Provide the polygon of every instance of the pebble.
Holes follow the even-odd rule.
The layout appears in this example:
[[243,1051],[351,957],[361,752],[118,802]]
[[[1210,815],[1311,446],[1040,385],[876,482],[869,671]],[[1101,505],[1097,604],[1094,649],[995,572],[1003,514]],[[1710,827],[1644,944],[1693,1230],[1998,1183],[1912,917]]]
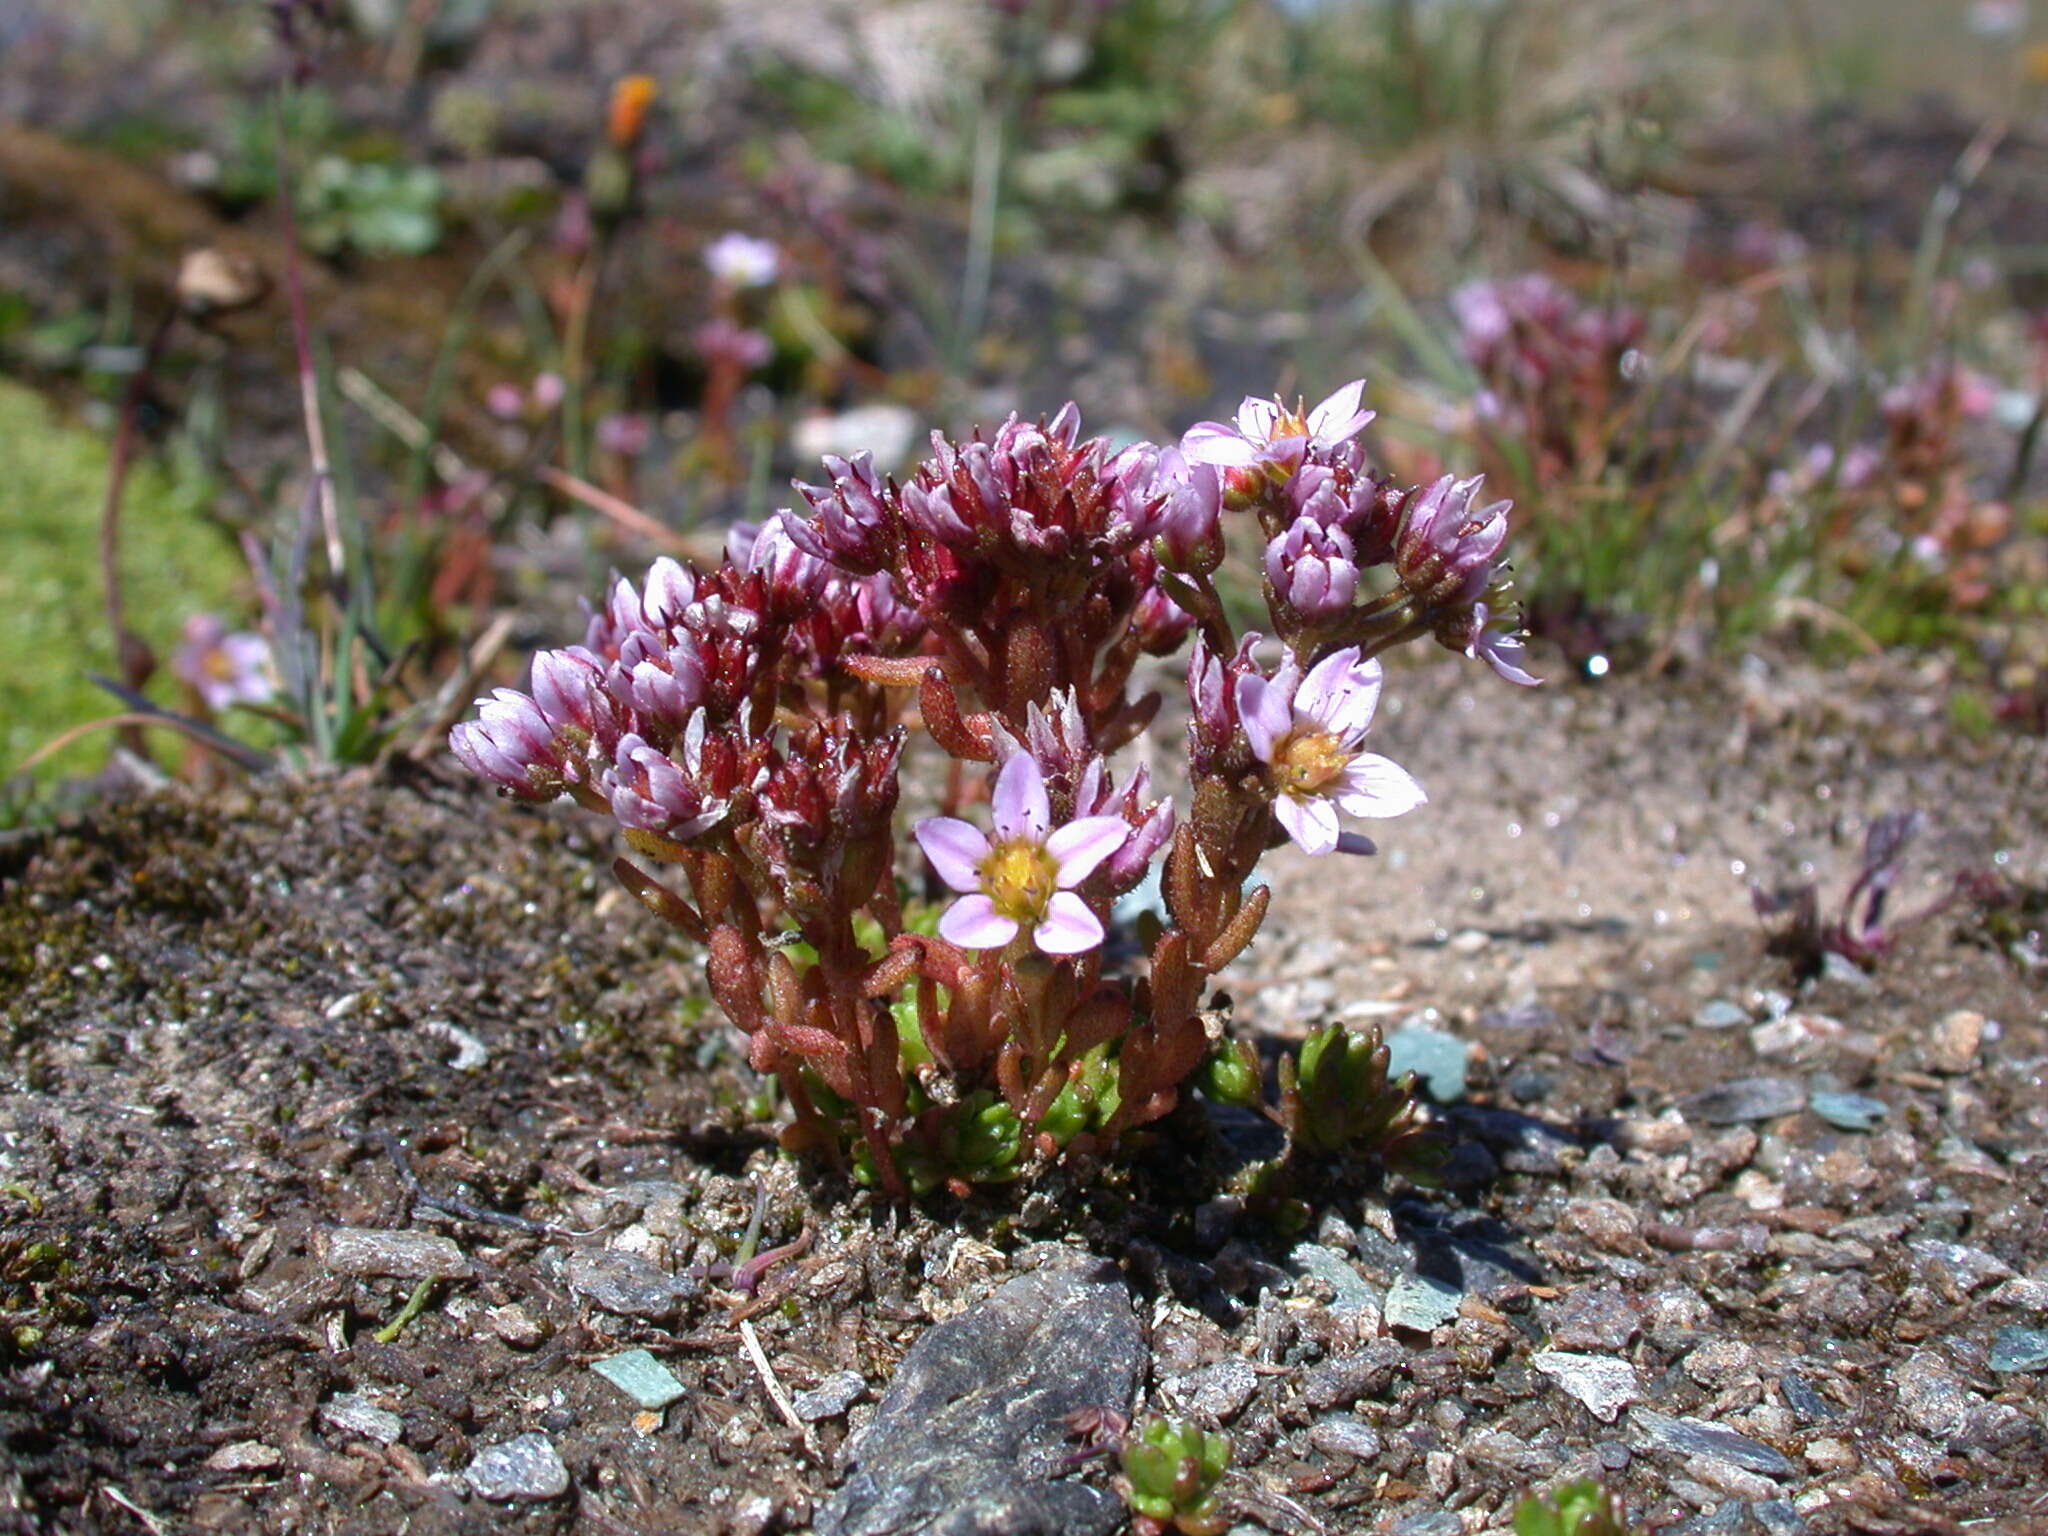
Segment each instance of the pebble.
[[2032,1313],[2048,1313],[2048,1280],[2023,1276],[2008,1281],[1986,1298],[1991,1305],[2011,1308]]
[[1764,1059],[1806,1060],[1819,1055],[1829,1043],[1840,1041],[1848,1031],[1839,1021],[1823,1015],[1810,1013],[1792,1013],[1756,1026],[1750,1031],[1753,1053]]
[[1817,1116],[1834,1128],[1849,1132],[1869,1132],[1889,1114],[1889,1107],[1881,1100],[1856,1093],[1816,1089],[1810,1096],[1810,1107]]
[[1557,1226],[1560,1233],[1585,1238],[1601,1249],[1618,1253],[1636,1253],[1642,1249],[1639,1219],[1635,1211],[1620,1200],[1580,1197],[1568,1201],[1559,1212]]
[[446,1236],[430,1233],[338,1227],[324,1230],[321,1240],[328,1266],[337,1273],[360,1277],[386,1277],[410,1279],[448,1278],[467,1274],[470,1265],[457,1244]]
[[1819,979],[1858,991],[1867,992],[1875,988],[1875,979],[1871,974],[1845,956],[1828,950],[1823,956]]
[[1180,1378],[1169,1386],[1169,1393],[1184,1412],[1200,1415],[1219,1423],[1227,1421],[1243,1409],[1257,1391],[1258,1379],[1256,1371],[1244,1360],[1232,1358],[1218,1361]]
[[1704,1003],[1692,1018],[1696,1028],[1715,1030],[1745,1026],[1751,1023],[1751,1014],[1739,1005],[1724,999],[1715,999]]
[[1993,1370],[2003,1373],[2016,1373],[2048,1370],[2048,1331],[2007,1325],[1996,1333],[1989,1355],[1989,1364]]
[[1384,1316],[1388,1326],[1422,1332],[1428,1332],[1449,1322],[1457,1316],[1463,1292],[1457,1287],[1429,1276],[1403,1275],[1395,1280],[1387,1294],[1384,1305]]
[[1638,1306],[1630,1297],[1612,1287],[1591,1286],[1572,1289],[1549,1310],[1550,1344],[1555,1348],[1567,1351],[1619,1351],[1633,1341],[1641,1326]]
[[792,1395],[792,1406],[798,1418],[807,1423],[837,1417],[844,1413],[866,1393],[867,1384],[861,1373],[850,1368],[829,1375],[815,1387]]
[[544,1328],[519,1304],[509,1304],[491,1309],[485,1313],[485,1321],[495,1336],[509,1346],[520,1349],[533,1349],[543,1342],[546,1336]]
[[471,1489],[480,1497],[494,1501],[541,1501],[556,1498],[567,1492],[569,1484],[568,1472],[552,1442],[540,1433],[528,1433],[480,1450],[464,1475]]
[[1967,1294],[1992,1281],[2010,1279],[2015,1272],[2009,1266],[1988,1251],[1966,1245],[1925,1238],[1914,1238],[1907,1243],[1910,1251],[1930,1265],[1939,1276],[1963,1294]]
[[1801,1420],[1807,1423],[1814,1423],[1835,1417],[1837,1409],[1800,1375],[1792,1371],[1786,1371],[1779,1378],[1780,1393],[1787,1407]]
[[1318,1244],[1300,1243],[1291,1251],[1288,1262],[1297,1272],[1327,1284],[1335,1294],[1328,1310],[1335,1316],[1348,1317],[1366,1313],[1377,1314],[1381,1306],[1380,1291],[1363,1279],[1352,1264],[1340,1253]]
[[203,1465],[212,1470],[234,1473],[244,1473],[265,1470],[279,1466],[283,1460],[282,1452],[276,1448],[257,1440],[240,1440],[223,1445],[206,1458]]
[[1420,1025],[1408,1025],[1384,1037],[1389,1054],[1388,1076],[1395,1081],[1408,1072],[1415,1072],[1430,1095],[1440,1103],[1452,1103],[1464,1098],[1467,1088],[1467,1074],[1471,1047],[1468,1043],[1448,1033]]
[[1807,1104],[1807,1090],[1796,1080],[1782,1077],[1760,1076],[1723,1083],[1680,1100],[1681,1107],[1688,1118],[1712,1125],[1730,1125],[1771,1119],[1799,1111]]
[[1944,1016],[1937,1024],[1923,1048],[1923,1061],[1929,1071],[1946,1075],[1961,1075],[1973,1071],[1987,1022],[1984,1015],[1970,1010],[1955,1010]]
[[346,1434],[388,1445],[396,1443],[403,1433],[403,1423],[399,1416],[383,1408],[358,1392],[337,1395],[321,1406],[319,1416],[324,1423]]
[[1322,1361],[1302,1373],[1299,1392],[1304,1403],[1312,1409],[1321,1410],[1347,1406],[1384,1392],[1407,1361],[1408,1351],[1392,1338],[1375,1338],[1357,1350]]
[[1914,1354],[1891,1375],[1899,1410],[1918,1430],[1934,1439],[1944,1441],[1963,1429],[1979,1399],[1962,1385],[1938,1355],[1926,1349]]
[[1313,1447],[1328,1454],[1351,1456],[1363,1461],[1373,1460],[1381,1454],[1382,1442],[1377,1430],[1354,1415],[1338,1414],[1318,1421],[1309,1429],[1308,1438]]
[[591,1367],[593,1372],[611,1383],[644,1409],[651,1411],[661,1410],[685,1395],[686,1389],[680,1380],[647,1349],[637,1348],[597,1361]]
[[613,1250],[579,1250],[571,1254],[567,1267],[568,1286],[602,1309],[620,1315],[654,1319],[667,1318],[674,1314],[679,1299],[697,1289],[693,1281],[679,1280],[638,1255]]
[[1683,1364],[1684,1373],[1701,1386],[1717,1390],[1754,1376],[1755,1348],[1737,1340],[1723,1338],[1702,1342],[1686,1355]]
[[1601,1355],[1545,1350],[1530,1357],[1530,1366],[1554,1380],[1562,1390],[1582,1404],[1602,1422],[1613,1423],[1624,1407],[1639,1400],[1642,1394],[1636,1371],[1628,1361]]
[[1695,1418],[1676,1417],[1638,1406],[1631,1411],[1629,1424],[1640,1444],[1663,1449],[1690,1458],[1696,1457],[1725,1462],[1739,1468],[1778,1478],[1791,1477],[1796,1470],[1791,1462],[1778,1450],[1723,1426]]
[[1393,1536],[1462,1536],[1464,1525],[1462,1518],[1454,1511],[1436,1509],[1405,1516],[1395,1521],[1392,1528]]
[[1807,1529],[1806,1522],[1795,1505],[1787,1499],[1764,1499],[1753,1505],[1751,1513],[1771,1536],[1798,1536]]

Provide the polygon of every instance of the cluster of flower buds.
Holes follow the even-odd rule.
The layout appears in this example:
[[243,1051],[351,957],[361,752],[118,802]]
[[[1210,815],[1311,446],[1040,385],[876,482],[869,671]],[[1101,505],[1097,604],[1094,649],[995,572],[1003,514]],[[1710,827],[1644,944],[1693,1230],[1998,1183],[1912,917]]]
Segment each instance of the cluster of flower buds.
[[[517,800],[568,798],[613,817],[632,853],[680,873],[661,877],[623,858],[614,869],[644,905],[705,947],[711,993],[748,1039],[749,1061],[781,1081],[795,1116],[791,1144],[844,1155],[893,1194],[998,1177],[1165,1116],[1215,1053],[1218,1018],[1205,1007],[1208,982],[1257,935],[1270,895],[1251,881],[1262,856],[1290,839],[1310,855],[1373,849],[1339,817],[1394,817],[1424,804],[1421,786],[1364,744],[1384,678],[1378,652],[1429,635],[1525,683],[1503,604],[1506,506],[1481,504],[1476,479],[1400,489],[1369,473],[1356,435],[1369,418],[1354,383],[1309,412],[1259,400],[1165,448],[1082,439],[1075,409],[958,442],[934,435],[932,456],[899,484],[865,456],[827,459],[828,484],[798,486],[810,509],[735,528],[722,563],[704,572],[659,559],[640,587],[619,579],[578,645],[536,656],[529,693],[502,688],[450,737],[457,758]],[[1151,723],[1161,699],[1131,689],[1140,657],[1172,655],[1193,635],[1186,810],[1110,758]],[[1273,643],[1235,631],[1213,582],[1236,522],[1257,520]],[[1108,974],[1105,953],[1119,899],[1157,877],[1163,911],[1142,931],[1143,975]],[[938,813],[899,827],[899,783],[905,761],[937,767]]]
[[1531,468],[1538,485],[1554,485],[1598,471],[1610,437],[1608,418],[1626,385],[1625,360],[1644,335],[1642,314],[1627,305],[1588,305],[1546,274],[1531,272],[1503,280],[1475,282],[1457,290],[1451,301],[1466,355],[1481,376],[1482,388],[1472,406],[1485,433],[1517,440],[1533,457]]

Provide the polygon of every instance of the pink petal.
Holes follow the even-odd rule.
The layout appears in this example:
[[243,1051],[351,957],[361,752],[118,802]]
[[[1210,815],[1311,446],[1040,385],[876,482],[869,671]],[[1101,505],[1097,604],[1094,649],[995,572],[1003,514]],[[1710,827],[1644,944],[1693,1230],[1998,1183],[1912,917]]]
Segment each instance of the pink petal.
[[1271,439],[1280,417],[1280,411],[1276,402],[1247,396],[1241,403],[1235,417],[1235,424],[1244,437],[1258,443]]
[[1273,683],[1261,676],[1249,673],[1239,676],[1236,685],[1236,699],[1241,725],[1256,757],[1269,765],[1273,760],[1276,740],[1288,730],[1292,722],[1285,701]]
[[1100,863],[1124,845],[1130,833],[1130,826],[1119,816],[1095,816],[1078,819],[1056,830],[1046,839],[1045,848],[1058,864],[1056,883],[1061,890],[1072,890],[1089,877]]
[[1004,840],[1026,838],[1043,841],[1050,823],[1050,805],[1040,766],[1027,753],[1018,752],[1002,767],[993,794],[992,814],[996,832]]
[[978,828],[958,818],[933,817],[919,821],[913,829],[915,837],[942,880],[956,892],[977,892],[980,888],[980,867],[991,851],[988,839]]
[[1032,940],[1042,952],[1049,955],[1071,955],[1085,952],[1100,945],[1104,937],[1104,930],[1099,920],[1082,899],[1071,891],[1058,891],[1050,900],[1046,915],[1034,931]]
[[1347,440],[1371,420],[1374,413],[1360,409],[1365,380],[1359,378],[1342,387],[1320,402],[1308,415],[1307,424],[1316,441],[1326,446],[1333,446]]
[[1180,446],[1183,457],[1192,463],[1224,467],[1240,467],[1251,464],[1257,456],[1257,450],[1233,427],[1213,421],[1198,423],[1184,434]]
[[1426,793],[1412,776],[1384,756],[1368,753],[1356,758],[1345,770],[1334,797],[1340,807],[1351,816],[1381,818],[1401,815],[1426,803]]
[[1383,680],[1383,667],[1376,658],[1360,663],[1358,647],[1350,647],[1332,654],[1310,671],[1295,698],[1295,710],[1338,737],[1363,736],[1374,715]]
[[1335,849],[1340,837],[1335,809],[1328,800],[1318,797],[1303,799],[1283,795],[1274,804],[1275,813],[1290,838],[1308,854],[1321,856]]
[[940,936],[963,948],[984,949],[1005,947],[1018,934],[1019,926],[1015,921],[996,912],[990,897],[979,893],[963,896],[942,914],[939,925]]

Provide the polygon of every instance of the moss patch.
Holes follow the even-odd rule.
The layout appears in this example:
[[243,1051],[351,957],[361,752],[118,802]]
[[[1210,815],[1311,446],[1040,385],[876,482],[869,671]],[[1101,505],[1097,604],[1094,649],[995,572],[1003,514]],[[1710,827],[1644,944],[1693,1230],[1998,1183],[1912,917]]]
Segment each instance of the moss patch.
[[[27,755],[70,726],[116,711],[116,701],[89,681],[87,673],[115,671],[97,563],[98,518],[106,483],[110,445],[96,433],[58,421],[35,392],[0,379],[0,545],[8,554],[0,564],[0,774],[11,773]],[[132,473],[124,506],[122,558],[130,623],[167,663],[186,617],[202,608],[231,608],[247,576],[237,551],[204,516],[206,485],[174,482],[156,464],[143,462]],[[38,778],[93,772],[105,758],[106,738],[88,738],[38,767]]]

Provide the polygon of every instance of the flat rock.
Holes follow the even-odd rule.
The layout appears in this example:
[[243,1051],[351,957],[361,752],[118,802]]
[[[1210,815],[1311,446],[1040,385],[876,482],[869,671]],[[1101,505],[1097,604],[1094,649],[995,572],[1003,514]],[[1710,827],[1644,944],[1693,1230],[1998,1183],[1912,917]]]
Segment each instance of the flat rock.
[[845,1412],[866,1393],[866,1381],[859,1371],[848,1369],[833,1373],[813,1388],[792,1395],[792,1406],[798,1418],[808,1423],[836,1417]]
[[1384,1317],[1389,1326],[1427,1333],[1457,1317],[1463,1292],[1456,1286],[1429,1276],[1403,1275],[1396,1279],[1388,1291],[1384,1305]]
[[1384,1037],[1389,1054],[1388,1076],[1395,1081],[1412,1070],[1437,1102],[1449,1104],[1464,1098],[1467,1086],[1467,1073],[1471,1048],[1468,1043],[1448,1033],[1420,1025],[1410,1025]]
[[1772,1447],[1720,1425],[1699,1419],[1677,1417],[1639,1406],[1630,1412],[1629,1424],[1636,1437],[1637,1448],[1654,1447],[1689,1458],[1696,1457],[1725,1462],[1733,1466],[1775,1478],[1793,1477],[1797,1469],[1784,1455]]
[[344,1227],[326,1228],[320,1239],[327,1265],[337,1273],[359,1277],[383,1277],[412,1279],[449,1278],[468,1273],[469,1263],[454,1240],[439,1234]]
[[658,1320],[673,1315],[680,1299],[695,1292],[695,1283],[672,1276],[637,1254],[612,1250],[580,1250],[571,1254],[567,1267],[568,1286],[606,1312]]
[[1967,1294],[1990,1282],[2012,1278],[2015,1271],[1994,1254],[1972,1246],[1934,1239],[1914,1238],[1908,1242],[1909,1250],[1941,1278],[1963,1294]]
[[1202,1416],[1217,1423],[1225,1422],[1243,1409],[1257,1391],[1258,1375],[1251,1365],[1241,1359],[1232,1358],[1214,1362],[1176,1380],[1168,1388],[1169,1394],[1183,1412]]
[[596,1362],[591,1366],[592,1371],[609,1382],[647,1411],[659,1411],[683,1396],[686,1390],[680,1380],[648,1350],[642,1348],[627,1351]]
[[1328,1247],[1305,1242],[1297,1245],[1289,1255],[1288,1263],[1297,1273],[1319,1280],[1330,1286],[1335,1295],[1328,1308],[1336,1316],[1354,1316],[1368,1311],[1377,1312],[1381,1303],[1380,1291],[1361,1277],[1358,1271],[1344,1255]]
[[1923,1047],[1923,1059],[1928,1070],[1946,1075],[1963,1075],[1974,1069],[1987,1022],[1983,1014],[1968,1010],[1955,1010],[1939,1020]]
[[1715,999],[1705,1003],[1694,1013],[1693,1022],[1696,1028],[1715,1030],[1748,1026],[1751,1022],[1751,1016],[1746,1009],[1726,999]]
[[1530,1366],[1555,1381],[1561,1390],[1580,1402],[1602,1422],[1614,1423],[1623,1408],[1643,1396],[1636,1371],[1628,1361],[1605,1356],[1546,1349],[1530,1357]]
[[1831,1090],[1816,1090],[1810,1096],[1810,1107],[1815,1115],[1834,1128],[1850,1132],[1867,1132],[1872,1130],[1889,1114],[1889,1108],[1883,1101],[1865,1095]]
[[1807,1103],[1807,1090],[1799,1081],[1786,1077],[1762,1076],[1728,1081],[1701,1091],[1679,1101],[1687,1118],[1715,1125],[1727,1125],[1772,1119],[1801,1110]]
[[2008,1326],[1998,1330],[1988,1356],[1992,1370],[2004,1373],[2034,1372],[2048,1370],[2048,1330]]
[[850,1476],[815,1520],[817,1536],[970,1536],[999,1531],[1009,1536],[1110,1536],[1127,1514],[1116,1496],[1068,1477],[1066,1416],[1085,1408],[1130,1410],[1146,1367],[1147,1351],[1124,1283],[1114,1263],[1077,1254],[1005,1284],[984,1301],[928,1330],[904,1356],[869,1425],[850,1442]]
[[567,1470],[552,1442],[544,1434],[528,1433],[482,1449],[464,1474],[469,1486],[478,1496],[491,1501],[541,1501],[557,1498],[567,1492],[569,1485]]
[[1584,1286],[1566,1293],[1550,1310],[1548,1317],[1552,1347],[1566,1351],[1619,1351],[1631,1343],[1641,1328],[1640,1305],[1621,1291],[1607,1286]]
[[1311,1426],[1307,1436],[1313,1446],[1327,1454],[1341,1454],[1367,1461],[1379,1457],[1382,1447],[1381,1437],[1373,1427],[1353,1414],[1337,1414],[1321,1420]]
[[387,1445],[396,1444],[403,1432],[403,1422],[398,1415],[383,1408],[359,1393],[341,1393],[320,1406],[319,1416],[324,1423],[341,1433]]

